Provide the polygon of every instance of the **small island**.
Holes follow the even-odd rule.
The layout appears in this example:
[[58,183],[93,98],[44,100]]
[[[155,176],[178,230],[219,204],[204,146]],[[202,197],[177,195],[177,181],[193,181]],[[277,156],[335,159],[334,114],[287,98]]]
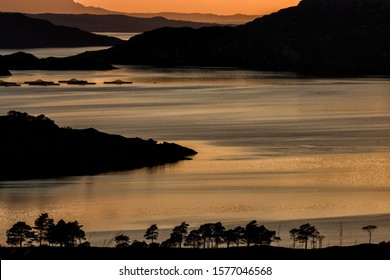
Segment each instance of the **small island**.
[[20,84],[13,82],[8,82],[1,80],[0,81],[0,86],[3,87],[15,87],[20,86]]
[[172,143],[158,143],[154,139],[145,140],[138,138],[128,138],[121,136],[104,133],[92,128],[82,129],[62,128],[56,125],[54,121],[43,115],[35,116],[11,110],[6,116],[0,116],[0,129],[2,137],[0,139],[0,155],[2,159],[0,163],[0,180],[14,180],[83,175],[90,175],[113,171],[122,171],[155,166],[187,159],[198,153],[194,150]]

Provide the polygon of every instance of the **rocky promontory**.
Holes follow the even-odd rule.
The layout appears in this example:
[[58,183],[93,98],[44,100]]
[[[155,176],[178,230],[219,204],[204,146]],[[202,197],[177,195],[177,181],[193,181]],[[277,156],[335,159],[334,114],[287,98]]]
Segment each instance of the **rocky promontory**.
[[152,139],[146,140],[138,138],[128,138],[121,136],[104,133],[92,128],[84,129],[61,128],[44,115],[34,116],[14,111],[10,111],[6,116],[0,116],[0,129],[1,133],[0,142],[0,180],[13,180],[80,175],[89,175],[113,171],[122,171],[155,166],[187,159],[191,156],[198,153],[194,150],[172,143],[158,143]]

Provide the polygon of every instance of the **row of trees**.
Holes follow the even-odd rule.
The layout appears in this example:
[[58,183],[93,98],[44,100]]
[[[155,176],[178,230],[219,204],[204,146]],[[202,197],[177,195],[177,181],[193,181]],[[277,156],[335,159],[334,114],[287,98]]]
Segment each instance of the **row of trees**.
[[65,247],[63,246],[72,246],[89,245],[89,243],[85,242],[85,233],[81,228],[83,227],[76,221],[70,222],[66,222],[62,219],[55,223],[53,218],[52,220],[47,213],[42,213],[35,221],[33,227],[21,221],[17,222],[7,231],[6,236],[7,238],[6,243],[12,246],[17,246],[21,247],[26,244],[30,246],[36,243],[40,246],[44,245]]
[[[269,230],[263,225],[259,225],[254,219],[244,227],[240,226],[233,229],[226,229],[221,222],[213,223],[207,223],[202,225],[197,229],[192,230],[188,233],[189,224],[183,222],[179,225],[174,227],[168,239],[159,244],[154,243],[158,237],[158,227],[154,224],[147,229],[144,236],[146,240],[151,240],[150,246],[158,246],[170,248],[182,248],[182,246],[197,248],[217,248],[223,244],[229,247],[233,245],[238,246],[244,244],[248,247],[252,245],[269,246],[272,242],[276,242],[280,241],[280,238],[276,236],[276,232]],[[120,234],[115,239],[116,247],[121,247],[140,246],[139,241],[130,242],[130,238],[126,235]]]
[[298,243],[303,244],[305,249],[309,248],[308,247],[308,243],[310,242],[312,246],[313,249],[316,248],[317,241],[319,244],[319,248],[322,248],[322,241],[324,238],[314,226],[311,226],[309,223],[301,225],[299,228],[294,228],[289,231],[291,239],[292,239],[293,243],[293,247],[295,250],[297,242]]
[[[280,237],[276,236],[276,232],[269,230],[263,225],[258,225],[257,221],[253,220],[244,227],[240,226],[235,228],[226,230],[221,222],[213,223],[207,223],[202,225],[197,229],[188,232],[189,223],[183,222],[179,225],[174,227],[168,239],[159,244],[155,243],[159,235],[158,228],[156,224],[151,225],[146,231],[144,236],[146,240],[152,241],[149,246],[145,241],[141,242],[136,240],[131,243],[129,236],[121,234],[115,238],[116,247],[147,247],[158,246],[172,248],[182,248],[183,245],[187,247],[198,248],[218,248],[221,244],[225,244],[227,248],[233,245],[237,247],[244,244],[248,247],[252,245],[269,246],[273,242],[281,241]],[[325,237],[313,226],[308,223],[302,225],[298,228],[294,228],[289,231],[290,237],[292,240],[292,246],[295,250],[299,244],[301,248],[307,249],[310,244],[312,249],[317,248],[322,248],[322,242]],[[374,225],[369,225],[362,228],[362,230],[367,232],[369,236],[369,243],[371,243],[372,233],[377,227]]]
[[[195,248],[217,248],[223,244],[227,247],[244,245],[248,247],[252,245],[267,246],[274,242],[279,242],[281,239],[277,236],[275,231],[269,230],[263,225],[259,225],[255,219],[244,227],[240,226],[230,229],[226,229],[221,222],[203,224],[197,229],[189,231],[189,224],[184,222],[173,228],[169,238],[160,244],[156,243],[159,235],[158,228],[156,224],[151,225],[146,231],[144,235],[145,239],[150,241],[149,245],[144,241],[140,241],[134,240],[132,243],[129,236],[122,234],[115,237],[116,247],[153,247],[182,248],[183,246]],[[33,227],[25,223],[20,221],[14,224],[6,233],[8,245],[21,247],[24,245],[32,246],[35,242],[40,246],[44,245],[65,247],[84,246],[90,246],[89,242],[85,242],[85,233],[82,229],[82,226],[77,221],[67,222],[61,219],[57,223],[46,213],[42,213],[35,221]],[[313,249],[317,247],[322,248],[322,243],[324,236],[313,226],[307,223],[302,225],[298,228],[294,228],[289,231],[292,242],[292,247],[295,249],[299,244],[301,248],[307,249],[310,244]],[[369,225],[361,228],[369,234],[369,243],[371,243],[372,232],[377,228],[375,225]]]

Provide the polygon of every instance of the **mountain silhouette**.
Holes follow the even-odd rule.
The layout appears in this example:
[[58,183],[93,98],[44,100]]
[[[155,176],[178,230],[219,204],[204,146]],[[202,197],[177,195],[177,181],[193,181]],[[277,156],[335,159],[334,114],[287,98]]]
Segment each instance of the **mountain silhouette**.
[[169,20],[163,17],[142,18],[132,17],[124,15],[103,15],[81,14],[28,14],[29,17],[47,20],[53,23],[53,24],[67,26],[78,28],[90,32],[143,32],[165,27],[188,27],[197,28],[217,25],[218,24],[206,23],[202,23],[178,20]]
[[111,46],[122,42],[121,40],[116,38],[94,34],[74,28],[55,25],[45,20],[37,19],[33,19],[19,13],[0,13],[0,33],[1,35],[0,48],[6,49],[21,48],[36,48],[59,47],[73,47],[96,46]]
[[[221,67],[240,67],[271,71],[292,71],[308,74],[345,75],[390,74],[390,13],[390,0],[302,0],[297,7],[287,8],[237,27],[207,27],[198,29],[186,28],[163,28],[144,33],[133,37],[128,41],[106,50],[82,54],[62,60],[111,64],[147,65],[170,67],[180,66]],[[9,59],[6,68],[12,69],[13,61]]]
[[236,14],[230,15],[222,15],[199,13],[189,13],[167,12],[161,12],[157,13],[126,13],[126,15],[142,18],[163,17],[167,19],[182,20],[187,21],[198,22],[211,23],[215,23],[223,25],[234,24],[236,25],[246,23],[255,19],[259,17],[259,15]]
[[79,3],[77,3],[72,0],[56,0],[52,1],[42,0],[33,0],[35,1],[27,0],[1,0],[0,5],[0,11],[7,12],[35,13],[58,13],[81,14],[85,13],[96,14],[111,14],[115,12],[96,7],[87,7]]
[[197,29],[183,28],[176,29],[166,28],[156,30],[142,34],[97,55],[111,63],[138,64],[165,66],[226,66],[254,68],[267,70],[330,73],[334,72],[372,74],[390,73],[390,1],[386,0],[302,0],[298,6],[285,9],[237,27],[214,27]]
[[246,15],[240,14],[223,16],[214,14],[188,13],[163,12],[157,13],[129,13],[117,11],[113,11],[97,7],[85,6],[72,0],[57,0],[53,1],[41,0],[0,0],[0,11],[7,12],[18,12],[30,14],[40,14],[44,13],[61,14],[95,14],[104,15],[121,14],[139,18],[147,18],[162,17],[173,20],[199,22],[207,23],[230,24],[239,24],[247,22],[257,17],[253,15]]

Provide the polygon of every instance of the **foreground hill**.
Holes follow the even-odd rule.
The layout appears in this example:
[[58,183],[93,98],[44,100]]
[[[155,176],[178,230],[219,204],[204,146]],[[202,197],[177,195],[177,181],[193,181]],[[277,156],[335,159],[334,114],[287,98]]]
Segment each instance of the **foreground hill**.
[[48,21],[39,19],[33,19],[21,14],[15,13],[0,13],[0,32],[1,36],[0,45],[0,49],[27,48],[69,47],[102,46],[111,46],[122,42],[120,39],[104,36],[94,34],[74,28],[54,25]]
[[143,140],[139,138],[127,138],[117,135],[110,135],[91,128],[83,129],[60,128],[50,119],[42,115],[35,117],[19,112],[11,111],[8,115],[0,117],[0,129],[1,133],[0,142],[0,180],[9,180],[39,178],[46,178],[60,176],[97,174],[103,172],[126,170],[154,166],[186,159],[188,156],[195,155],[195,151],[175,144],[165,143],[159,144],[153,140]]
[[218,25],[211,23],[201,23],[182,20],[169,20],[163,17],[140,18],[123,15],[117,15],[113,14],[107,15],[79,14],[35,14],[37,15],[30,14],[27,16],[34,18],[47,20],[53,23],[53,24],[67,26],[78,28],[90,32],[143,32],[165,27],[186,27],[197,28]]
[[306,250],[267,246],[240,247],[236,248],[204,249],[152,248],[104,248],[100,247],[68,248],[51,247],[19,248],[0,248],[0,256],[2,260],[14,259],[41,260],[53,259],[72,260],[142,260],[205,260],[389,260],[390,256],[389,243],[379,245],[377,244],[365,244],[347,247],[332,247],[321,249]]

